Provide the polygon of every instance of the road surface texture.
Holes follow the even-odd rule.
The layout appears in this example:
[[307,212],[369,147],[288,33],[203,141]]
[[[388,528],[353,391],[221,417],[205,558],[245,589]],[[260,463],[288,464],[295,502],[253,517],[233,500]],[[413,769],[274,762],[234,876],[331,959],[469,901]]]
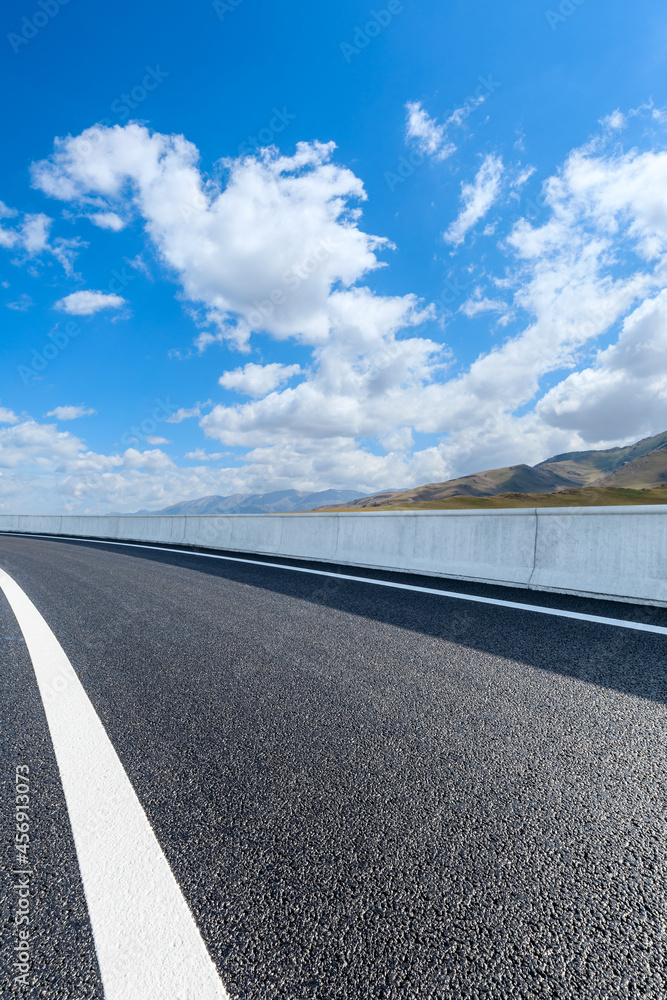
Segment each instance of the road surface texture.
[[[51,539],[1,536],[0,565],[31,599],[62,645],[127,774],[230,998],[234,1000],[452,1000],[479,998],[664,998],[667,994],[665,825],[667,820],[667,635],[248,564],[145,548]],[[104,994],[73,834],[40,694],[20,627],[0,592],[0,639],[3,648],[0,720],[3,785],[2,837],[6,868],[11,865],[15,765],[29,765],[31,777],[34,940],[30,987],[16,996],[91,1000]],[[665,610],[405,576],[405,582],[665,626]],[[4,996],[10,996],[13,899],[7,879],[2,894]]]

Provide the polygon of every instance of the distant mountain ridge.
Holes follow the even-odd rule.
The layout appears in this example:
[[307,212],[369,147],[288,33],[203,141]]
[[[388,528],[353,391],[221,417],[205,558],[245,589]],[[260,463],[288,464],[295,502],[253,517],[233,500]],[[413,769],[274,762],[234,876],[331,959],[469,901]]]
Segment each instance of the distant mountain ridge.
[[551,457],[533,467],[523,464],[483,471],[440,483],[433,483],[402,490],[386,490],[370,495],[351,490],[328,490],[317,492],[290,490],[273,491],[263,494],[235,494],[228,496],[213,495],[180,502],[158,510],[141,510],[133,513],[143,515],[265,514],[269,513],[396,508],[409,509],[448,500],[453,497],[483,498],[505,495],[542,495],[587,487],[626,489],[652,489],[667,483],[667,431],[622,448],[565,453]]
[[566,453],[552,457],[539,464],[536,468],[545,465],[570,461],[589,462],[602,471],[610,471],[625,463],[647,455],[667,446],[667,431],[651,437],[642,439],[634,444],[620,448],[592,451]]
[[325,504],[344,504],[364,496],[361,492],[350,490],[339,490],[331,489],[314,493],[307,491],[299,491],[291,489],[260,494],[235,494],[228,496],[213,495],[177,503],[159,510],[141,510],[133,513],[140,515],[150,514],[177,515],[246,514],[257,514],[310,511],[317,506]]
[[650,489],[667,482],[667,430],[653,437],[644,439],[630,446],[599,451],[575,452],[554,456],[533,467],[524,464],[484,471],[444,482],[428,484],[401,491],[385,491],[356,499],[343,505],[326,504],[317,510],[346,510],[418,507],[422,504],[443,501],[455,496],[488,497],[504,494],[544,494],[592,486],[603,488]]

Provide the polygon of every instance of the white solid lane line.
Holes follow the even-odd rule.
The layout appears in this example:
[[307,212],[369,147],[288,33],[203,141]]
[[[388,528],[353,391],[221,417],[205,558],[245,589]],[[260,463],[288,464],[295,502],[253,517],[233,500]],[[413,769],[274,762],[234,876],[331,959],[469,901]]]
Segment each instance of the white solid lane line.
[[187,905],[121,763],[72,666],[49,626],[24,592],[9,575],[0,569],[0,585],[23,631],[43,701],[70,818],[106,1000],[229,1000]]
[[80,541],[94,544],[123,546],[131,548],[139,548],[214,559],[322,576],[427,594],[477,603],[503,607],[634,630],[667,635],[667,627],[659,626],[535,605],[406,584],[358,576],[239,557],[198,551],[193,549],[177,548],[127,541],[118,541],[70,536],[44,535],[16,532],[0,532],[0,535],[40,538],[50,538],[66,541]]

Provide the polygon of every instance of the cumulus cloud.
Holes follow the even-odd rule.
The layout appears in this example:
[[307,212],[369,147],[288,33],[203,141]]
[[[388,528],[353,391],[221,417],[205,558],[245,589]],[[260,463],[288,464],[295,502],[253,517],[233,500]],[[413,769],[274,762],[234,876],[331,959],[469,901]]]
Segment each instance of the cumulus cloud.
[[0,428],[0,468],[7,469],[47,463],[52,470],[76,458],[82,449],[81,442],[65,431],[60,433],[54,425],[42,425],[31,419],[20,422],[12,420],[13,427]]
[[167,471],[171,471],[175,466],[173,460],[167,455],[159,449],[155,448],[149,450],[143,451],[133,448],[128,448],[122,455],[120,464],[125,468],[133,470],[143,469],[153,473],[163,473]]
[[222,162],[227,173],[225,185],[200,173],[197,149],[181,136],[153,133],[138,124],[108,128],[97,126],[83,133],[84,145],[72,137],[56,140],[54,156],[33,165],[33,183],[49,196],[83,204],[105,200],[110,212],[117,206],[134,209],[144,219],[146,231],[166,266],[180,279],[184,298],[202,310],[201,319],[225,338],[239,345],[247,341],[253,330],[262,329],[278,337],[297,337],[305,343],[323,343],[331,332],[331,290],[351,287],[364,275],[382,266],[376,252],[390,246],[387,240],[364,233],[358,226],[359,205],[366,197],[361,181],[349,170],[333,163],[334,143],[300,142],[294,156],[282,156],[273,148]]
[[[0,429],[0,510],[7,512],[46,512],[57,510],[91,512],[107,512],[112,508],[132,509],[138,506],[164,506],[184,497],[193,497],[220,492],[233,492],[233,470],[178,469],[170,458],[158,449],[143,450],[128,448],[117,454],[100,454],[87,449],[84,441],[69,432],[58,430],[55,424],[43,424],[31,419],[20,420],[11,414],[15,426]],[[208,459],[223,457],[211,455]],[[4,413],[0,409],[0,422]]]
[[43,424],[31,419],[15,420],[12,427],[0,428],[0,510],[17,512],[63,509],[89,509],[88,504],[98,511],[103,510],[110,499],[125,491],[160,493],[158,482],[176,470],[174,462],[158,449],[142,451],[133,448],[111,455],[96,453],[86,448],[84,441],[67,431],[58,431],[56,424]]
[[562,204],[563,211],[555,214],[550,229],[539,228],[535,232],[537,239],[533,249],[526,226],[518,227],[515,244],[523,253],[540,252],[567,226],[576,221],[582,226],[593,225],[602,240],[617,239],[622,232],[645,261],[656,261],[667,251],[667,195],[664,190],[667,162],[667,150],[640,152],[635,149],[623,154],[596,155],[584,149],[574,151],[568,158],[562,171],[547,182],[548,201],[555,206]]
[[34,254],[38,254],[45,250],[48,244],[48,234],[53,220],[42,214],[25,216],[20,232],[20,237],[22,246],[30,255]]
[[444,234],[444,240],[456,247],[462,243],[466,235],[489,210],[500,194],[501,180],[504,169],[501,157],[489,153],[485,158],[472,183],[464,182],[461,187],[461,199],[463,206],[459,214]]
[[57,407],[45,414],[48,417],[53,417],[60,421],[67,421],[76,419],[90,415],[95,414],[95,410],[91,408],[87,408],[83,405],[79,406],[66,405]]
[[83,316],[91,315],[106,309],[119,309],[127,303],[125,299],[115,294],[89,290],[83,290],[69,294],[55,303],[54,308],[72,315]]
[[333,299],[335,336],[315,351],[315,369],[311,376],[293,388],[271,393],[262,399],[233,406],[216,405],[200,422],[206,434],[228,445],[262,446],[269,439],[287,444],[299,438],[317,439],[356,438],[384,433],[405,406],[415,407],[420,387],[436,376],[443,349],[437,342],[416,336],[397,338],[396,333],[422,322],[426,315],[415,298],[373,296],[368,289],[336,293]]
[[51,218],[42,213],[21,213],[0,202],[0,219],[13,219],[17,221],[10,227],[0,226],[0,247],[15,251],[15,262],[20,264],[26,261],[31,261],[45,253],[54,257],[61,265],[68,275],[72,273],[73,262],[79,249],[86,245],[76,238],[68,239],[60,237],[52,239],[50,234],[53,223]]
[[89,220],[99,228],[110,230],[114,232],[118,232],[124,228],[125,222],[120,216],[113,212],[100,212],[88,216]]
[[264,396],[289,380],[302,371],[299,364],[287,365],[276,363],[264,365],[250,363],[241,368],[226,372],[219,378],[219,383],[225,388],[254,397]]
[[382,445],[390,454],[398,452],[404,454],[412,450],[414,442],[412,428],[403,426],[394,428],[384,434],[378,437]]
[[663,289],[658,295],[645,301],[625,318],[618,341],[596,354],[595,364],[570,375],[543,396],[537,406],[538,415],[551,426],[576,431],[586,441],[617,439],[650,433],[657,427],[667,426],[667,290]]
[[[659,378],[651,392],[657,406],[641,416],[626,369],[615,375],[617,420],[588,426],[583,419],[559,417],[556,390],[541,409],[529,407],[539,398],[540,381],[549,373],[578,367],[582,351],[599,336],[608,333],[664,283],[666,216],[663,205],[667,188],[667,164],[661,151],[602,154],[575,150],[561,170],[545,184],[544,217],[537,226],[524,220],[514,225],[507,240],[509,277],[497,282],[508,298],[476,296],[466,305],[469,313],[492,308],[503,316],[502,308],[527,317],[522,329],[478,359],[462,374],[444,379],[439,345],[406,337],[410,352],[407,366],[397,339],[389,350],[378,337],[376,356],[368,346],[362,359],[350,355],[342,333],[316,352],[317,367],[306,381],[256,402],[230,407],[217,406],[200,422],[206,434],[228,444],[251,447],[246,461],[277,470],[282,460],[314,477],[317,470],[317,440],[326,439],[326,458],[347,450],[350,476],[354,469],[359,486],[408,481],[421,472],[429,479],[517,461],[539,461],[551,453],[579,447],[605,446],[617,441],[621,423],[624,439],[664,428]],[[374,435],[393,445],[388,428],[401,425],[426,434],[446,435],[437,446],[412,455],[398,466],[391,456],[375,456],[352,443]],[[407,326],[405,314],[396,317],[399,328]],[[622,404],[623,385],[628,393],[628,406]],[[389,329],[386,315],[377,328]],[[628,255],[624,268],[618,268],[623,254]],[[571,387],[582,381],[573,375]]]
[[5,407],[0,406],[0,423],[5,424],[13,424],[17,423],[19,419],[15,413],[11,410]]
[[[665,282],[667,255],[667,155],[663,149],[622,152],[595,143],[571,153],[561,169],[544,184],[544,212],[537,225],[524,219],[514,224],[507,240],[509,276],[495,282],[511,298],[507,305],[529,319],[526,326],[505,342],[479,358],[455,381],[424,389],[425,413],[448,412],[449,435],[444,450],[456,468],[481,466],[485,459],[497,465],[516,460],[537,461],[550,453],[588,447],[605,447],[666,428],[662,391],[663,366],[655,323],[661,322]],[[603,334],[615,338],[611,346],[597,356],[596,365],[579,371],[586,350]],[[545,375],[565,369],[572,371],[540,399],[540,382]],[[652,374],[638,378],[639,359],[652,365]]]
[[[534,462],[560,451],[608,445],[664,429],[667,242],[667,153],[660,148],[619,152],[617,134],[573,151],[544,185],[538,218],[497,226],[504,259],[498,276],[474,277],[474,292],[458,307],[459,318],[495,314],[511,333],[464,367],[441,344],[415,329],[432,314],[414,295],[375,295],[361,280],[378,266],[383,241],[362,232],[358,208],[364,198],[360,180],[334,162],[330,146],[302,143],[294,157],[281,157],[274,151],[226,162],[225,182],[209,179],[198,170],[196,150],[180,137],[154,135],[139,126],[103,130],[86,158],[64,139],[53,157],[35,168],[35,182],[52,195],[139,214],[163,262],[180,282],[184,297],[213,324],[206,336],[249,342],[257,328],[310,346],[311,360],[291,373],[299,384],[288,384],[286,372],[296,366],[248,364],[220,376],[222,385],[251,397],[229,405],[196,403],[171,415],[171,423],[196,417],[205,436],[239,450],[229,468],[176,468],[164,453],[131,451],[115,456],[96,456],[80,444],[63,464],[58,487],[69,503],[110,508],[165,505],[184,497],[283,488],[355,487],[364,490],[429,481],[518,461]],[[503,181],[511,192],[512,170],[488,156],[473,183],[463,186],[462,213],[449,231],[455,246],[498,198]],[[202,463],[225,456],[196,448],[185,457]],[[416,435],[434,435],[433,443],[415,450]],[[612,343],[591,358],[598,337]],[[66,452],[72,442],[52,439],[52,447]]]

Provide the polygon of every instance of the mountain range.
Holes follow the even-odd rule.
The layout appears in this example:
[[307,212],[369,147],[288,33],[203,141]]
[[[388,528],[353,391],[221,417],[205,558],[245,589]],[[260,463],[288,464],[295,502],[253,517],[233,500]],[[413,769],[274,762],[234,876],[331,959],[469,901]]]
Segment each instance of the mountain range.
[[485,498],[499,498],[492,506],[522,505],[531,498],[552,497],[568,492],[562,499],[562,505],[635,502],[665,502],[661,494],[649,497],[624,495],[623,491],[652,490],[667,483],[667,431],[626,447],[566,453],[554,456],[534,466],[520,464],[476,473],[439,483],[433,483],[402,490],[386,490],[370,495],[351,490],[299,491],[292,489],[259,494],[214,495],[180,502],[156,511],[140,510],[136,514],[187,515],[224,514],[261,514],[285,512],[438,508],[444,506],[475,506]]
[[243,494],[239,493],[228,496],[213,495],[191,500],[183,501],[159,510],[140,510],[133,513],[141,515],[150,514],[173,515],[249,514],[265,514],[269,513],[310,511],[320,505],[341,505],[364,496],[359,491],[331,489],[319,492],[299,491],[291,489],[260,494]]
[[[606,490],[648,490],[667,483],[667,431],[626,447],[597,451],[572,452],[554,456],[532,467],[524,464],[484,471],[444,482],[428,484],[405,490],[386,491],[355,499],[345,504],[327,504],[317,510],[342,510],[407,508],[438,504],[456,498],[482,498],[506,496],[537,496],[568,491],[567,503],[571,502],[578,489],[595,489],[596,494]],[[613,502],[622,502],[622,496],[613,496]]]

